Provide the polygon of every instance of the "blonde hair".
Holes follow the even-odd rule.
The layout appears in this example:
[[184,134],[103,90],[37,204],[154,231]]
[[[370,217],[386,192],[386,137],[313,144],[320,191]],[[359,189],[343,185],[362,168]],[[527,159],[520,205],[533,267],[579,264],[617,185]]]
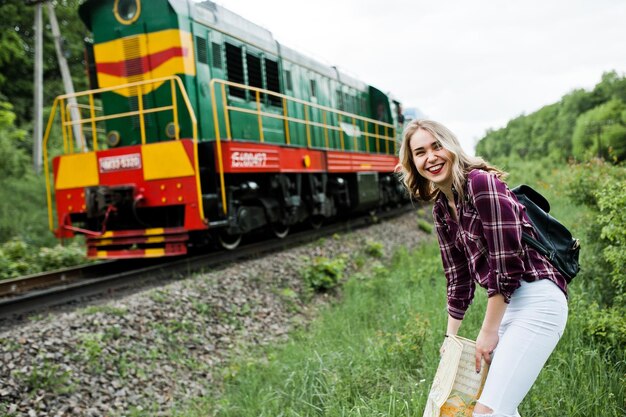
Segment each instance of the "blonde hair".
[[468,173],[474,169],[481,169],[495,174],[498,178],[502,179],[506,178],[506,173],[496,167],[490,165],[482,158],[468,155],[462,148],[457,138],[450,130],[440,123],[429,120],[414,120],[407,124],[403,132],[402,141],[399,152],[399,163],[396,168],[401,180],[407,189],[410,196],[425,201],[429,201],[435,198],[439,191],[433,183],[420,175],[415,166],[410,145],[410,140],[413,134],[420,129],[427,131],[440,143],[442,147],[450,152],[452,156],[452,185],[462,199],[464,195],[464,187]]

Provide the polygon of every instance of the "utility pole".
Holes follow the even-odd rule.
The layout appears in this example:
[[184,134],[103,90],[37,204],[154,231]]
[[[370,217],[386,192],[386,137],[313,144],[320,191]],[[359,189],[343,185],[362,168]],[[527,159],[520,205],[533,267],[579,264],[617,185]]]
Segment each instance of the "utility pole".
[[602,159],[603,155],[602,154],[602,147],[601,140],[602,130],[602,126],[603,125],[599,124],[597,126],[597,148],[598,146],[597,155],[598,159]]
[[40,2],[35,5],[35,42],[34,83],[34,111],[33,166],[36,174],[41,173],[42,167],[42,146],[43,124],[43,35],[42,12],[42,4]]
[[[52,3],[47,3],[50,23],[59,65],[66,94],[74,94],[74,89],[68,65],[63,50],[61,40],[61,36],[53,5]],[[70,121],[77,122],[81,120],[75,97],[70,97],[67,101],[69,106],[70,114]],[[81,130],[79,124],[73,124],[72,126],[77,149],[82,149],[83,142],[81,134]]]
[[[34,83],[34,106],[33,157],[33,165],[35,173],[40,173],[42,168],[43,111],[43,3],[47,3],[49,18],[56,50],[57,57],[66,94],[73,94],[74,90],[73,85],[66,58],[65,58],[61,42],[61,36],[53,5],[46,0],[26,0],[26,4],[35,5],[35,20]],[[75,121],[80,121],[80,115],[75,97],[72,97],[67,100],[69,107],[70,120]],[[82,149],[82,143],[81,130],[79,125],[72,125],[76,145],[76,149]]]

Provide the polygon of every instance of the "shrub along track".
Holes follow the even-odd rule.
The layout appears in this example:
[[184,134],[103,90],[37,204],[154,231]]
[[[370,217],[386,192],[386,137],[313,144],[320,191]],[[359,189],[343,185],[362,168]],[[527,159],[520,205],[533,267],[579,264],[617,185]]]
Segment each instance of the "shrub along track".
[[[423,235],[418,231],[415,213],[406,214],[348,233],[336,233],[359,227],[356,221],[336,226],[335,230],[324,229],[323,233],[333,236],[320,239],[319,234],[293,235],[290,240],[262,242],[248,246],[245,251],[213,254],[221,266],[207,265],[207,257],[193,257],[158,266],[144,273],[139,285],[138,279],[122,278],[112,287],[108,285],[73,296],[74,300],[115,291],[115,300],[100,297],[91,300],[88,307],[72,311],[42,315],[6,328],[0,335],[0,414],[49,416],[126,415],[131,411],[145,410],[143,415],[167,415],[172,406],[187,399],[205,395],[210,384],[218,382],[232,370],[225,366],[231,358],[244,352],[252,345],[263,345],[285,337],[289,330],[306,322],[313,303],[302,302],[307,291],[299,274],[312,258],[347,255],[349,268],[355,269],[357,257],[370,263],[365,254],[368,241],[379,242],[388,257],[396,245],[415,246]],[[208,271],[186,279],[170,280],[184,277],[201,270]],[[313,239],[317,240],[307,245],[293,246]]]

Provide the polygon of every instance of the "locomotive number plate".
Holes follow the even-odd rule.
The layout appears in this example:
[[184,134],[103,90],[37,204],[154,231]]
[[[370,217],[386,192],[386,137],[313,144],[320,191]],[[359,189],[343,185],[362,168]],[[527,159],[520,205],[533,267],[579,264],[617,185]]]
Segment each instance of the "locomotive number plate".
[[231,165],[233,168],[250,167],[262,167],[266,166],[267,158],[267,154],[264,152],[233,152],[231,155]]
[[133,154],[123,155],[118,156],[104,157],[99,159],[99,167],[100,173],[105,173],[117,171],[128,170],[141,169],[142,165],[141,160],[141,156],[138,152]]

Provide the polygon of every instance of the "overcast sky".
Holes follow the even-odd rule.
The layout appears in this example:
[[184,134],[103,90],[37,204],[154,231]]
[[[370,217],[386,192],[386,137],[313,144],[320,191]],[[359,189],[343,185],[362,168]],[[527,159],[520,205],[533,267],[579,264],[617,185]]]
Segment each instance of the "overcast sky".
[[446,124],[456,133],[469,153],[488,128],[502,128],[507,121],[523,113],[528,114],[558,100],[565,94],[576,88],[590,89],[599,82],[603,72],[615,70],[622,75],[626,72],[626,0],[449,0],[445,1],[407,0],[215,0],[221,5],[271,31],[278,41],[330,65],[336,65],[346,72],[384,91],[391,92],[406,107],[417,107],[428,117]]

